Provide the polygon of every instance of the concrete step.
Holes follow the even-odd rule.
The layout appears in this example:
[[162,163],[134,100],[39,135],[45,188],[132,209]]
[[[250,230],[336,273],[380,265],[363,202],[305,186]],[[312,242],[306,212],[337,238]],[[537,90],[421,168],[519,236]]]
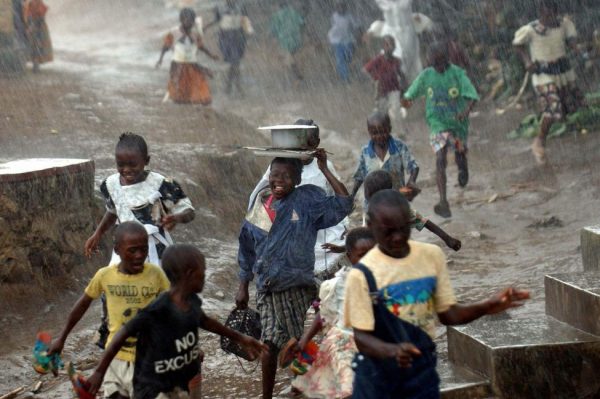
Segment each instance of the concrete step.
[[485,376],[490,380],[493,393],[499,397],[515,399],[524,398],[587,398],[600,393],[600,381],[597,377],[597,371],[600,367],[600,338],[575,328],[543,314],[538,314],[529,319],[512,319],[496,320],[486,317],[465,326],[448,328],[448,342],[449,360],[459,366],[466,367]]
[[484,399],[492,397],[490,381],[485,378],[463,367],[455,365],[447,360],[439,360],[437,370],[440,376],[441,382],[441,395],[442,399]]
[[546,313],[551,316],[557,319],[589,333],[600,336],[600,271],[596,272],[588,272],[546,275],[544,283],[545,287],[546,307]]
[[590,226],[582,228],[580,235],[580,239],[582,259],[583,266],[585,271],[600,271],[600,224],[595,226]]

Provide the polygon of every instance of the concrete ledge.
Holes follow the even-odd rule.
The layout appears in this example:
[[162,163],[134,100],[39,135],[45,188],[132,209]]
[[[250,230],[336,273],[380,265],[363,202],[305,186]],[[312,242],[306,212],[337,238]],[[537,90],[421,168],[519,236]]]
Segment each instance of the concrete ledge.
[[582,228],[580,235],[580,239],[582,259],[584,271],[600,271],[600,224],[595,226],[590,226]]
[[55,176],[69,174],[87,172],[94,172],[94,164],[93,160],[79,159],[33,158],[29,159],[18,160],[0,164],[0,183],[5,182],[23,181],[30,180],[41,177]]
[[457,366],[445,360],[441,360],[438,364],[437,370],[441,380],[441,399],[482,399],[491,397],[491,386],[489,382],[486,378],[474,373],[466,368]]
[[545,276],[545,281],[546,313],[551,316],[557,319],[589,333],[600,336],[600,272],[587,272],[581,273],[558,274]]
[[600,338],[584,332],[544,315],[540,315],[533,319],[522,319],[492,320],[484,318],[466,326],[448,328],[448,340],[449,360],[460,366],[466,367],[489,378],[494,394],[506,398],[581,398],[600,394],[600,381],[595,376],[600,365]]

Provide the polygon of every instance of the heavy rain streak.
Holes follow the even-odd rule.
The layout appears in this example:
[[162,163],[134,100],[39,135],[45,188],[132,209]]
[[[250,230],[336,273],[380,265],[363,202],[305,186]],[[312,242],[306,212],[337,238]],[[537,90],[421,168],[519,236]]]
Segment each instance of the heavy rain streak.
[[0,0],[0,399],[129,398],[600,398],[600,299],[600,74],[600,0]]

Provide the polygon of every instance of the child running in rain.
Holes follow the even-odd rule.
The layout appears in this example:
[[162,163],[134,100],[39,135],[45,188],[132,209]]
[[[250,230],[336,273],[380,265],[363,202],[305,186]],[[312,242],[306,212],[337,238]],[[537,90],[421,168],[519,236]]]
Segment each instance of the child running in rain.
[[396,48],[394,38],[389,35],[383,36],[383,53],[378,55],[372,59],[364,66],[364,70],[376,83],[376,108],[379,112],[390,115],[394,123],[398,123],[401,117],[406,117],[406,110],[401,107],[400,103],[402,95],[407,85],[406,78],[401,69],[401,60],[393,55]]
[[442,217],[449,218],[452,214],[447,200],[446,181],[447,154],[449,149],[454,149],[455,159],[459,171],[458,178],[459,187],[466,187],[469,177],[467,158],[467,143],[469,123],[469,115],[479,97],[476,90],[463,69],[450,63],[448,57],[448,48],[446,43],[436,43],[431,46],[429,57],[431,66],[422,71],[404,94],[403,105],[408,108],[412,105],[412,100],[422,97],[426,98],[426,112],[425,117],[430,130],[430,144],[436,156],[436,180],[440,197],[439,203],[434,206],[434,212]]
[[[461,246],[461,241],[452,237],[437,225],[423,216],[410,205],[411,218],[410,221],[411,228],[421,231],[425,228],[427,229],[444,241],[448,247],[456,251],[460,250]],[[379,170],[370,173],[365,180],[364,184],[365,200],[368,202],[373,195],[380,191],[393,188],[393,183],[391,175],[387,172],[383,170]],[[410,202],[413,198],[409,195],[405,195],[405,198]]]
[[303,47],[303,34],[304,20],[301,14],[289,4],[287,0],[278,0],[278,10],[272,16],[270,22],[270,30],[271,34],[276,40],[284,55],[284,63],[291,71],[297,82],[303,80],[303,76],[297,64],[296,53]]
[[53,61],[53,52],[51,40],[48,28],[45,19],[48,8],[42,0],[26,0],[23,5],[23,17],[26,30],[26,35],[28,43],[29,55],[33,65],[33,71],[38,73],[40,64]]
[[335,195],[327,196],[323,190],[311,184],[300,186],[303,164],[298,158],[275,158],[271,163],[269,178],[269,187],[259,193],[247,215],[240,232],[238,260],[240,268],[240,283],[235,305],[240,309],[247,309],[249,298],[249,285],[256,275],[257,303],[262,329],[262,340],[269,345],[269,351],[262,356],[262,383],[264,399],[272,399],[279,351],[292,337],[298,338],[302,335],[307,311],[316,296],[314,277],[315,254],[314,249],[318,231],[336,225],[351,212],[353,201],[346,188],[328,169],[326,152],[321,147],[314,152],[319,168],[331,186]]
[[[362,148],[359,162],[354,177],[354,184],[352,195],[355,196],[368,174],[377,170],[384,170],[391,174],[394,189],[403,189],[406,194],[413,197],[417,195],[419,191],[415,184],[419,171],[419,167],[408,147],[402,140],[391,137],[391,131],[392,127],[390,118],[388,114],[380,111],[376,111],[367,118],[367,126],[370,139],[369,143]],[[409,178],[407,182],[405,180],[405,173],[409,173]],[[366,202],[363,214],[363,219],[366,211]]]
[[[315,254],[315,279],[318,283],[332,277],[338,269],[340,254],[345,251],[333,252],[328,250],[329,246],[343,248],[344,238],[349,219],[345,219],[336,225],[326,229],[319,230],[317,234],[317,238],[314,250]],[[324,190],[327,195],[334,195],[333,188],[319,167],[317,158],[311,158],[301,161],[303,165],[300,186],[309,184],[314,185]],[[320,141],[320,128],[312,119],[299,119],[293,124],[298,125],[313,126],[314,128],[308,130],[306,148],[309,150],[315,150],[319,147]],[[269,186],[269,176],[271,171],[269,167],[251,194],[250,197],[248,208],[251,209],[259,193]],[[328,160],[326,165],[337,180],[341,179],[332,162]]]
[[[149,248],[148,261],[153,264],[160,265],[160,259],[165,248],[173,242],[169,233],[178,223],[187,223],[193,220],[195,216],[195,212],[191,202],[178,183],[155,172],[145,170],[150,160],[147,145],[143,137],[132,133],[124,133],[119,138],[115,151],[115,157],[118,173],[111,175],[101,183],[100,190],[106,205],[106,211],[100,223],[93,234],[85,243],[85,253],[89,258],[97,248],[100,241],[105,233],[117,222],[136,221],[142,224],[148,233],[148,242]],[[107,333],[106,324],[102,324],[98,346],[104,347]],[[110,264],[119,262],[118,253],[113,253]]]
[[574,112],[583,104],[584,100],[583,94],[576,85],[576,75],[567,53],[567,46],[576,50],[576,40],[577,34],[575,26],[568,17],[560,18],[558,10],[558,0],[541,0],[539,10],[539,19],[524,26],[516,31],[513,42],[525,65],[526,70],[530,72],[532,84],[538,97],[538,105],[541,116],[540,131],[531,146],[532,152],[537,162],[543,165],[546,161],[545,152],[546,138],[553,123],[562,120],[566,114]]
[[377,243],[348,274],[346,281],[344,311],[345,325],[353,329],[355,342],[359,351],[354,360],[355,378],[353,388],[353,397],[364,399],[427,398],[439,398],[439,378],[435,368],[436,362],[434,338],[436,316],[443,325],[455,325],[468,323],[485,315],[495,314],[520,305],[529,297],[529,292],[508,287],[487,300],[468,304],[458,303],[451,285],[444,254],[438,246],[410,240],[411,226],[411,214],[409,202],[397,190],[384,190],[375,194],[368,203],[369,226]]
[[166,249],[163,260],[163,269],[171,284],[171,288],[138,313],[117,332],[89,381],[91,394],[97,393],[103,378],[106,384],[107,372],[113,359],[132,338],[137,341],[133,385],[133,389],[136,399],[190,399],[190,382],[200,373],[200,364],[197,360],[201,354],[198,337],[198,328],[229,338],[237,343],[253,358],[257,358],[267,347],[251,337],[242,334],[227,327],[204,313],[201,300],[198,296],[203,290],[205,279],[205,257],[196,247],[185,244],[176,244]]
[[[120,262],[100,269],[92,279],[69,315],[67,323],[59,337],[51,346],[49,353],[61,353],[68,335],[83,316],[93,301],[104,294],[109,317],[109,343],[114,337],[118,330],[158,296],[162,292],[168,290],[169,282],[160,267],[145,262],[148,254],[148,234],[142,225],[137,222],[124,222],[118,226],[115,232],[115,251],[121,258]],[[104,381],[104,397],[113,399],[134,398],[133,385],[134,363],[136,356],[136,338],[131,338],[121,344],[105,368],[106,374]]]
[[351,230],[346,236],[345,255],[348,265],[338,271],[335,277],[322,283],[319,291],[320,305],[320,311],[310,327],[303,335],[299,341],[294,339],[289,345],[288,356],[304,349],[308,343],[320,330],[325,329],[325,335],[320,344],[316,359],[305,374],[297,377],[292,383],[293,389],[298,393],[302,393],[305,397],[326,399],[335,398],[347,398],[351,396],[354,373],[351,366],[352,360],[357,351],[351,330],[344,326],[343,307],[345,282],[347,274],[351,269],[375,244],[373,236],[370,230],[364,227]]
[[224,61],[230,65],[227,74],[226,88],[225,90],[227,94],[231,94],[233,85],[235,85],[240,96],[243,96],[244,92],[242,88],[241,79],[240,63],[244,56],[246,48],[246,39],[247,35],[252,35],[254,31],[250,20],[247,15],[246,9],[240,5],[238,0],[226,0],[224,8],[215,8],[215,21],[219,26],[219,31],[218,35],[219,47]]
[[168,85],[168,97],[176,103],[199,103],[203,105],[209,105],[212,101],[210,89],[208,84],[207,77],[212,77],[209,71],[198,64],[197,56],[198,50],[202,51],[212,58],[217,59],[203,44],[203,35],[201,29],[196,23],[196,14],[191,8],[183,8],[180,13],[180,26],[172,30],[166,35],[161,53],[156,68],[160,67],[165,53],[170,50],[174,51],[170,69],[170,77]]

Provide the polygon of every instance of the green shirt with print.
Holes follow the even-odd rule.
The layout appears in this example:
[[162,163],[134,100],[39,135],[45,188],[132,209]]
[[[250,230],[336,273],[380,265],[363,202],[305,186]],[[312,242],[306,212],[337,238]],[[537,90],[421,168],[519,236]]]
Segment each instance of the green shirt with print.
[[478,101],[479,97],[476,90],[463,69],[452,64],[441,74],[432,67],[427,68],[421,72],[405,93],[404,97],[410,100],[426,96],[426,120],[432,136],[441,132],[450,131],[460,140],[466,140],[468,133],[469,123],[468,118],[462,121],[456,120],[456,115],[463,111],[471,100]]

